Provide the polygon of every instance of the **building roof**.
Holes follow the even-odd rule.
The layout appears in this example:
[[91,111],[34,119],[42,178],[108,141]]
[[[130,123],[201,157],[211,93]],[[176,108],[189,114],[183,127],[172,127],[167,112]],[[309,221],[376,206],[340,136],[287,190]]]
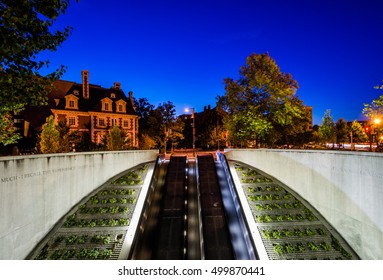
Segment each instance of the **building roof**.
[[89,84],[89,98],[84,98],[83,93],[83,88],[82,84],[71,82],[59,80],[54,83],[54,89],[50,92],[48,96],[49,100],[49,107],[52,109],[57,109],[68,110],[66,107],[66,101],[65,97],[69,95],[75,95],[78,99],[78,108],[74,111],[93,112],[101,112],[101,99],[108,98],[113,100],[113,112],[116,113],[116,101],[123,100],[126,104],[126,114],[133,115],[138,115],[135,110],[133,102],[131,95],[133,93],[129,92],[129,99],[122,90],[114,87],[110,88],[104,88],[97,85]]

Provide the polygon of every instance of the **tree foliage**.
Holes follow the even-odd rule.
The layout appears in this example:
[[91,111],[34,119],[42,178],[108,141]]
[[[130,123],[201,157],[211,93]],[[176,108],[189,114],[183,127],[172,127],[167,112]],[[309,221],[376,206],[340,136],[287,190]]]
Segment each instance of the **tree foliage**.
[[306,131],[309,125],[308,112],[299,99],[295,94],[298,87],[297,81],[292,78],[291,74],[281,72],[279,67],[274,60],[267,54],[252,54],[247,57],[246,64],[240,68],[238,81],[231,78],[224,79],[225,87],[225,95],[219,96],[217,104],[220,110],[225,111],[224,123],[229,132],[230,140],[235,143],[247,145],[250,142],[255,143],[266,144],[270,146],[283,141],[291,141],[291,136]]
[[322,142],[334,142],[335,138],[335,124],[332,116],[331,115],[331,111],[332,110],[328,109],[323,116],[321,125],[319,126],[319,130],[318,130],[320,138]]
[[354,120],[351,124],[350,130],[352,133],[353,138],[353,142],[367,142],[368,140],[368,138],[365,133],[362,126],[358,121]]
[[117,150],[121,150],[125,149],[129,145],[127,142],[126,135],[125,131],[121,129],[116,125],[114,125],[109,131],[106,136],[106,145],[108,150],[112,151]]
[[42,131],[40,137],[40,144],[39,142],[41,152],[45,154],[48,153],[56,153],[60,152],[61,146],[61,140],[60,133],[57,129],[54,121],[54,117],[53,115],[49,117],[48,117],[45,124],[42,127]]
[[[370,104],[364,104],[363,114],[370,119],[377,118],[382,118],[383,116],[383,94],[377,98],[373,100]],[[382,85],[373,87],[376,89],[383,89],[383,83]]]
[[[4,128],[4,122],[10,119],[6,117],[11,113],[22,110],[24,105],[44,105],[47,101],[47,94],[51,87],[54,80],[58,79],[63,74],[65,67],[63,66],[55,71],[45,76],[40,75],[39,72],[43,67],[48,65],[49,61],[39,61],[36,55],[42,51],[55,51],[65,40],[71,31],[71,27],[53,31],[52,26],[58,16],[66,11],[69,4],[69,0],[52,1],[50,0],[0,0],[0,86],[1,90],[0,101],[0,127]],[[1,138],[3,143],[15,142],[10,139],[15,139],[13,130],[8,130]]]

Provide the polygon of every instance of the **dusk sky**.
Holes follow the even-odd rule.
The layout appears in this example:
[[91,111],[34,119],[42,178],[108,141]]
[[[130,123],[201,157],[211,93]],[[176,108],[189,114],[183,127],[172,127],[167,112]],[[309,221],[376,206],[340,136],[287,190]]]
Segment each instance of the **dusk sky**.
[[136,98],[146,97],[154,107],[165,101],[172,101],[181,115],[186,107],[194,107],[197,112],[208,105],[215,106],[217,96],[224,94],[224,78],[238,78],[239,68],[245,64],[246,57],[252,53],[269,53],[280,67],[282,72],[289,73],[298,81],[299,87],[297,93],[306,105],[312,106],[314,124],[320,124],[325,111],[329,108],[335,121],[341,117],[349,121],[362,118],[363,103],[369,103],[383,93],[383,91],[372,88],[383,81],[383,0],[251,0],[247,1],[205,0],[182,1],[126,0],[81,0],[77,3],[73,0],[65,15],[59,17],[53,27],[73,26],[73,33],[56,52],[42,53],[39,58],[51,60],[51,70],[62,64],[69,67],[62,79],[81,83],[81,70],[88,69],[90,83],[111,87],[115,81],[120,82],[125,93],[132,90]]

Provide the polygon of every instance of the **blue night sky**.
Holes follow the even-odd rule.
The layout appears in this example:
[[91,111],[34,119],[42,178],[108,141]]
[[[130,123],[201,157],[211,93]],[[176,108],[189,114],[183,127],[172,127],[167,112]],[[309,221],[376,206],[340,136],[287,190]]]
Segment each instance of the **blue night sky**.
[[326,109],[330,109],[335,121],[341,117],[349,121],[362,118],[363,103],[369,103],[383,92],[372,88],[383,81],[383,0],[262,0],[238,0],[234,1],[218,0],[195,0],[191,1],[169,0],[155,1],[151,0],[129,1],[81,0],[72,2],[65,15],[59,17],[53,27],[60,29],[65,26],[73,26],[73,33],[56,52],[43,52],[39,58],[51,60],[51,67],[43,72],[52,70],[62,64],[68,67],[63,79],[81,83],[81,69],[89,70],[91,83],[110,88],[116,80],[120,82],[125,93],[132,90],[136,98],[146,97],[154,107],[165,101],[172,101],[181,115],[186,107],[194,107],[196,111],[202,111],[204,106],[215,106],[217,96],[224,94],[224,78],[229,77],[237,79],[240,66],[245,64],[246,57],[252,53],[269,53],[276,61],[282,72],[291,73],[300,86],[297,93],[306,105],[313,106],[313,123],[319,125]]

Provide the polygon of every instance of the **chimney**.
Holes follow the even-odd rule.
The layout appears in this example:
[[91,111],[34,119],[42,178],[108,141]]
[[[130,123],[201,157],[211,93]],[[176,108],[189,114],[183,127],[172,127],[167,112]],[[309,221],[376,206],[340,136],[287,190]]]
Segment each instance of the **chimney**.
[[114,88],[117,89],[121,89],[121,83],[119,82],[114,82]]
[[136,110],[136,106],[134,104],[133,96],[133,92],[131,91],[129,91],[129,98],[134,109],[135,110]]
[[89,99],[89,71],[85,70],[82,70],[82,84],[83,98],[88,99]]

